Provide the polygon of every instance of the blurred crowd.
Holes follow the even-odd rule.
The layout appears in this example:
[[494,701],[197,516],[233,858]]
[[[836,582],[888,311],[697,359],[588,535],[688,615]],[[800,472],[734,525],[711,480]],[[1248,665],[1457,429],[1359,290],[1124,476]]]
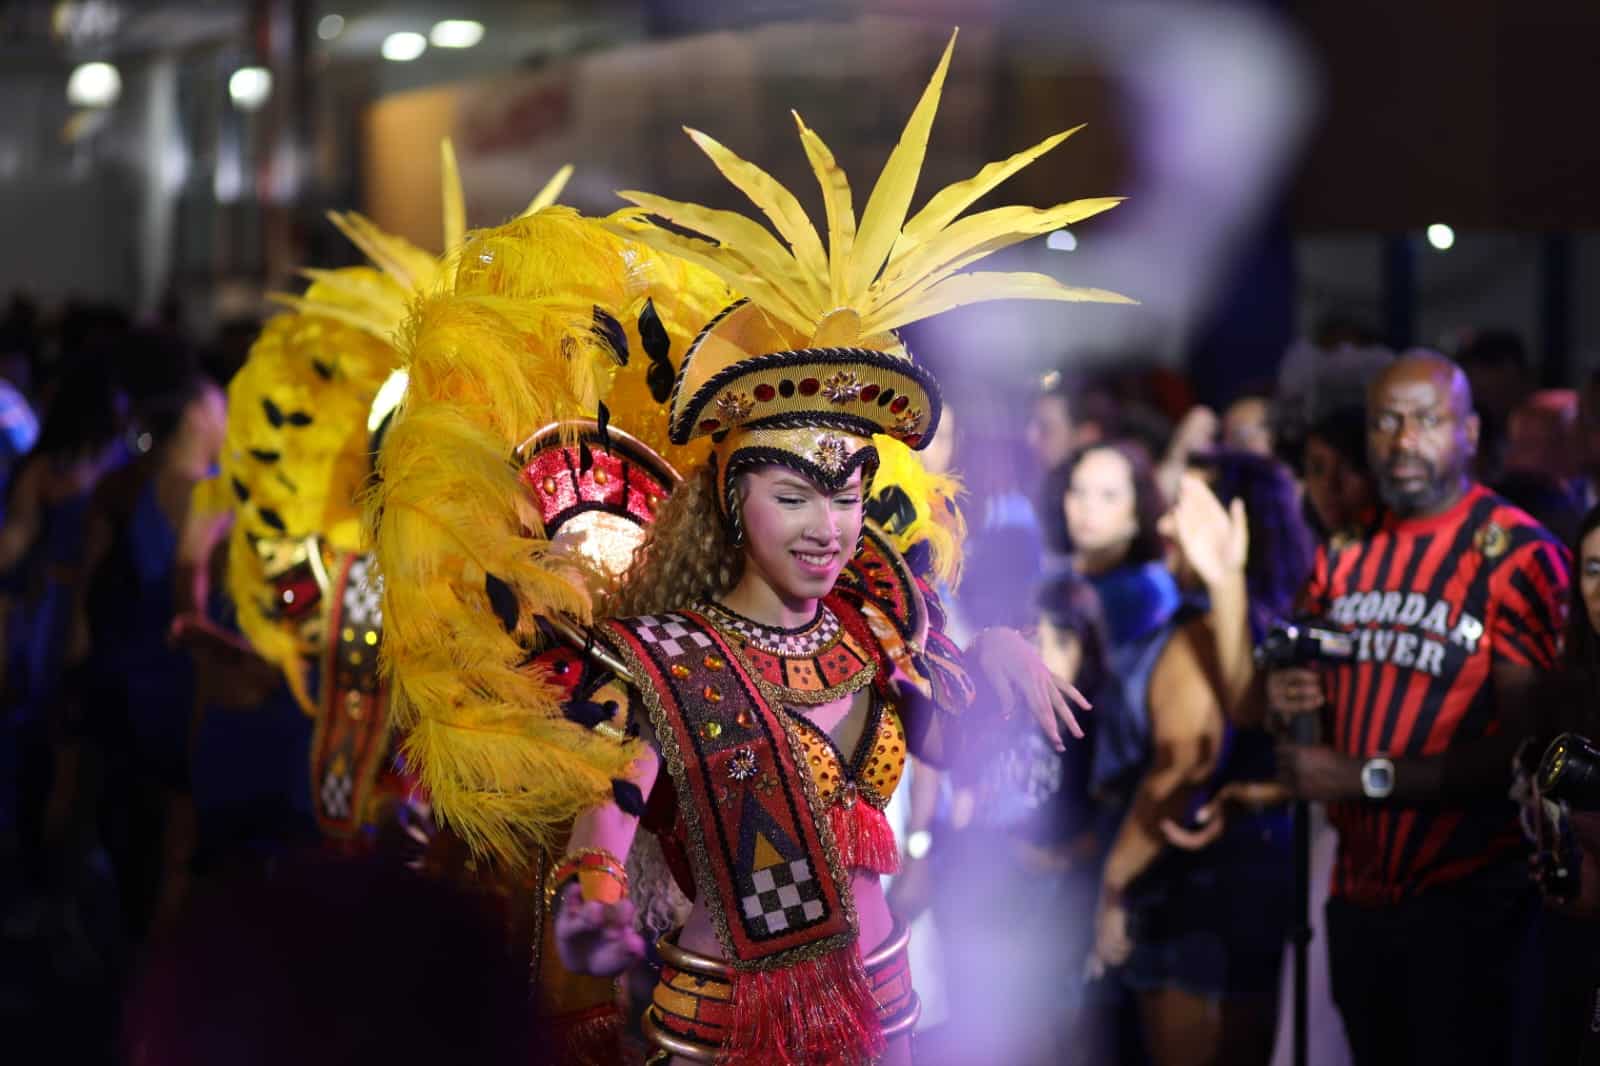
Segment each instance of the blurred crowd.
[[[947,593],[956,638],[1004,624],[1033,634],[1052,669],[1091,699],[1086,739],[1059,754],[1024,724],[953,768],[915,766],[890,904],[917,927],[915,964],[927,1009],[917,1055],[930,1063],[1287,1063],[1286,952],[1310,919],[1311,1062],[1576,1062],[1594,988],[1588,927],[1600,901],[1584,816],[1538,794],[1532,773],[1548,741],[1565,730],[1592,735],[1600,666],[1600,375],[1576,389],[1542,389],[1523,343],[1510,332],[1474,331],[1451,353],[1392,353],[1356,322],[1328,320],[1285,355],[1277,380],[1241,383],[1219,411],[1196,403],[1194,384],[1172,370],[1118,363],[1088,376],[1064,367],[1036,381],[956,383],[927,464],[959,474],[969,535],[963,579]],[[191,491],[216,470],[226,422],[225,388],[256,328],[234,323],[203,347],[169,321],[138,325],[111,308],[72,305],[46,315],[19,298],[0,318],[0,623],[3,627],[4,957],[0,1009],[75,1061],[150,1060],[118,1042],[129,1004],[148,1039],[189,1023],[186,998],[220,983],[259,991],[253,1011],[299,1018],[306,1032],[393,1031],[397,1001],[473,1013],[482,1063],[527,1037],[494,930],[444,887],[392,881],[366,863],[294,858],[316,849],[306,757],[312,728],[280,680],[248,663],[218,677],[192,655],[179,619],[203,617],[214,634],[231,632],[214,540],[192,546]],[[1426,595],[1446,604],[1435,681],[1400,675],[1409,634],[1380,635],[1342,664],[1304,656],[1259,666],[1252,650],[1296,618],[1347,632],[1392,621],[1427,628]],[[442,917],[422,931],[473,980],[443,983],[403,961],[390,930],[420,908]],[[231,1013],[208,1021],[194,1061],[266,1061],[263,1048],[227,1050]],[[1291,804],[1309,801],[1310,908],[1296,900]],[[276,1061],[356,1061],[321,1039],[318,1059],[292,1041],[270,1050]],[[423,1053],[414,1028],[409,1046],[361,1045],[389,1062]],[[1466,491],[1434,508],[1427,493],[1458,475]],[[1339,679],[1371,663],[1372,683]]]

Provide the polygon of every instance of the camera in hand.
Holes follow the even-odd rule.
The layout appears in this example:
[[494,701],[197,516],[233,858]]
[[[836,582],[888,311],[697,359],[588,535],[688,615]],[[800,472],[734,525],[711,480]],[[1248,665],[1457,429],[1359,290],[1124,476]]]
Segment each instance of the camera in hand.
[[[1281,622],[1271,627],[1253,653],[1258,669],[1270,671],[1353,660],[1356,656],[1356,641],[1350,633],[1330,626],[1316,618]],[[1318,719],[1312,715],[1297,715],[1288,723],[1287,736],[1293,743],[1310,744],[1318,741]]]
[[1536,779],[1539,792],[1547,798],[1563,802],[1576,811],[1600,811],[1600,750],[1588,739],[1576,733],[1566,733],[1557,737],[1546,750],[1540,764]]
[[1272,627],[1254,651],[1255,660],[1259,668],[1271,670],[1353,660],[1356,655],[1356,640],[1351,634],[1315,619],[1280,622]]

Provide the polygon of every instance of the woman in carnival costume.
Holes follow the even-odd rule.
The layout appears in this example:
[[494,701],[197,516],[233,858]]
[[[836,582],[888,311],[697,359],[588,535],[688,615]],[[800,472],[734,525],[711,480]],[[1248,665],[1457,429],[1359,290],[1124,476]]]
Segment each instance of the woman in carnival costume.
[[[1008,298],[1125,302],[1125,298],[1031,274],[957,273],[987,253],[1109,209],[1114,198],[957,216],[992,188],[1065,138],[1062,133],[938,193],[918,214],[906,216],[951,52],[948,48],[857,223],[846,178],[819,137],[802,124],[799,133],[824,191],[828,249],[789,191],[706,135],[690,133],[723,174],[763,210],[783,240],[741,215],[628,192],[636,207],[710,240],[655,226],[633,211],[599,224],[552,214],[467,240],[450,293],[418,306],[408,327],[411,390],[385,443],[370,512],[385,584],[386,645],[405,748],[443,819],[482,851],[523,862],[575,817],[565,855],[546,875],[560,960],[578,972],[619,975],[648,954],[627,891],[641,820],[693,902],[682,925],[659,940],[659,977],[642,1024],[658,1061],[765,1063],[906,1062],[918,1004],[879,881],[899,860],[883,811],[910,749],[932,759],[983,728],[987,705],[963,719],[974,690],[925,579],[862,513],[884,449],[920,448],[938,425],[938,388],[891,331],[966,302]],[[1061,722],[1076,731],[1066,697],[1019,634],[991,629],[976,642],[987,704],[1027,707],[1059,746]],[[570,269],[560,279],[525,266],[558,254]]]

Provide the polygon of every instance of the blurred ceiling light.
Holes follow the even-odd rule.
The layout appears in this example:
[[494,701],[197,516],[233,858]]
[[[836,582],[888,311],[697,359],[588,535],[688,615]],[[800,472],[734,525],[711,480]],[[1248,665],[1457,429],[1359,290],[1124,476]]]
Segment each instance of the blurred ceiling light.
[[72,71],[67,84],[67,97],[72,105],[85,108],[103,108],[113,105],[121,94],[121,77],[116,67],[106,62],[91,62],[80,65]]
[[231,75],[228,84],[229,94],[235,106],[241,110],[249,112],[256,111],[266,103],[272,93],[272,77],[270,71],[262,67],[251,66],[239,68]]
[[443,20],[433,25],[429,34],[429,42],[436,47],[460,49],[473,47],[481,41],[485,32],[484,24],[471,20]]
[[398,62],[408,62],[414,60],[423,54],[427,47],[427,39],[420,33],[405,31],[390,34],[384,40],[381,47],[381,55],[388,60]]
[[1440,223],[1428,225],[1426,232],[1426,236],[1429,243],[1434,249],[1441,251],[1449,250],[1455,244],[1455,233],[1450,226]]
[[345,27],[345,19],[340,14],[329,14],[320,19],[317,26],[317,34],[320,39],[326,41],[335,39],[342,33]]
[[1047,238],[1047,248],[1051,250],[1069,252],[1076,249],[1078,243],[1075,236],[1068,229],[1060,229],[1049,234]]

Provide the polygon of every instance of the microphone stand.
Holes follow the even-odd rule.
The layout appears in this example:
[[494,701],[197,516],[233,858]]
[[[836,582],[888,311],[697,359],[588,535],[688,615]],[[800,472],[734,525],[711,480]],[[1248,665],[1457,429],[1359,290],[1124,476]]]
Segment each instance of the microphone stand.
[[[1309,1002],[1309,973],[1308,956],[1312,933],[1310,910],[1310,869],[1311,835],[1310,804],[1298,798],[1292,808],[1293,895],[1292,958],[1292,1063],[1296,1066],[1308,1066]],[[1290,723],[1288,733],[1291,743],[1306,745],[1316,744],[1319,740],[1318,716],[1314,713],[1295,715]]]

